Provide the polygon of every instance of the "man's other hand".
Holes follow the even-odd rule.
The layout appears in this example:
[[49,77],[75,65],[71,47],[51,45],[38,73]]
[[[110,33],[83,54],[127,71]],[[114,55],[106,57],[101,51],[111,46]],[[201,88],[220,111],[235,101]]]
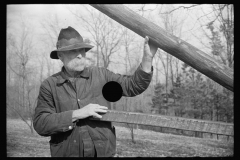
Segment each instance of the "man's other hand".
[[86,118],[90,116],[93,116],[95,118],[102,118],[102,116],[97,113],[106,113],[108,109],[107,107],[96,104],[89,104],[84,107],[80,109],[76,110],[74,110],[72,116],[72,120],[73,122],[78,119],[82,119]]

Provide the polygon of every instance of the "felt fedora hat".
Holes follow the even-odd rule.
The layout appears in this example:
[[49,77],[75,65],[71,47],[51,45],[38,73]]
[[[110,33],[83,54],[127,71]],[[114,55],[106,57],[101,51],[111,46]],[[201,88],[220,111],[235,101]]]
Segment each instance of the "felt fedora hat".
[[82,36],[73,28],[69,26],[68,28],[62,29],[61,30],[59,34],[58,40],[56,46],[57,49],[53,51],[50,53],[50,57],[53,59],[59,59],[57,55],[57,51],[66,51],[78,49],[85,48],[85,50],[86,52],[93,48],[93,46],[85,43],[84,44]]

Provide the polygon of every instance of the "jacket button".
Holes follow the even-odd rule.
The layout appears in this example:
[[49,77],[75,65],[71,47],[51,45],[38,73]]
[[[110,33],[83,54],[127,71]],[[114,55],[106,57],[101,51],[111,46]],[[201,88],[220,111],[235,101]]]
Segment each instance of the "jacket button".
[[80,102],[80,99],[77,100]]
[[76,140],[74,140],[74,143],[76,143]]
[[72,126],[69,126],[70,131],[72,128]]

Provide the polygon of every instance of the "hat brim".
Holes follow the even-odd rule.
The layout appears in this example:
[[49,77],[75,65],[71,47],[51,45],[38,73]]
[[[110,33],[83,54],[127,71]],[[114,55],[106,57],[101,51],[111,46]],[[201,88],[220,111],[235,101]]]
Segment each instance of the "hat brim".
[[66,51],[78,49],[85,48],[85,52],[87,52],[95,46],[93,46],[88,44],[82,43],[78,44],[76,44],[69,46],[59,49],[55,50],[50,53],[50,57],[53,59],[59,59],[57,55],[57,52],[60,51]]

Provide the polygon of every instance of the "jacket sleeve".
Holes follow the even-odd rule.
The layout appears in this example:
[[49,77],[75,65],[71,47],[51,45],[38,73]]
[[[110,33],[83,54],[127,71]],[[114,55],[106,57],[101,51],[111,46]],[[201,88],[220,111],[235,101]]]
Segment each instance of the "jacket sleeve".
[[50,86],[46,79],[41,85],[40,88],[37,105],[35,109],[35,111],[33,119],[33,124],[34,128],[39,135],[44,136],[50,136],[59,132],[65,132],[74,128],[76,124],[72,122],[72,110],[58,113],[56,113],[56,111]]
[[153,74],[153,67],[151,67],[151,71],[152,72],[148,73],[142,70],[142,68],[141,64],[140,64],[136,71],[135,70],[134,74],[129,76],[125,75],[116,74],[106,69],[104,75],[107,82],[111,81],[115,81],[119,83],[121,86],[123,90],[123,96],[130,97],[132,97],[140,94],[145,91],[148,87],[151,81]]

